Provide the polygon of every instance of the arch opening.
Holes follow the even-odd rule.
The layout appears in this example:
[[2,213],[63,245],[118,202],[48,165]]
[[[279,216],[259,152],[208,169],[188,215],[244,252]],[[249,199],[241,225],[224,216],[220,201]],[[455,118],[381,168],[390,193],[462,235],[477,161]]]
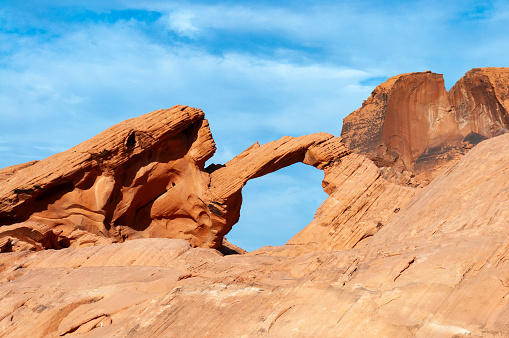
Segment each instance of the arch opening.
[[252,251],[265,246],[276,246],[283,245],[313,220],[316,210],[328,196],[322,189],[323,171],[302,163],[297,163],[272,173],[249,181],[242,190],[243,199],[239,221],[226,236],[229,242],[240,247],[245,250]]

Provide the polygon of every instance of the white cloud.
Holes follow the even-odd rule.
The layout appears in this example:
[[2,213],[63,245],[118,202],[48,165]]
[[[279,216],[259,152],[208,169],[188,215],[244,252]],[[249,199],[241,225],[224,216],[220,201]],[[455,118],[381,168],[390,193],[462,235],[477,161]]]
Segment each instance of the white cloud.
[[177,11],[169,14],[168,23],[167,23],[170,29],[175,31],[183,36],[189,37],[193,37],[198,33],[199,29],[194,26],[195,16],[194,14],[188,11]]
[[[257,140],[264,142],[289,134],[297,135],[320,131],[326,131],[338,134],[340,130],[340,112],[350,112],[370,93],[370,87],[353,93],[348,87],[370,76],[377,76],[375,72],[313,63],[304,65],[290,63],[285,60],[273,60],[242,53],[229,53],[224,56],[213,55],[190,46],[174,45],[161,45],[140,33],[135,22],[120,22],[109,27],[102,24],[84,26],[52,40],[38,43],[35,36],[26,47],[21,46],[5,61],[7,66],[0,68],[0,114],[5,123],[13,125],[22,123],[26,133],[47,142],[46,148],[61,147],[63,143],[70,147],[99,132],[113,123],[157,109],[183,103],[204,109],[219,147],[226,147],[227,152],[217,152],[224,159],[239,152]],[[79,129],[73,133],[66,132],[71,128]],[[243,141],[237,142],[238,136],[243,136]],[[358,98],[352,106],[353,96]]]
[[194,32],[201,31],[208,29],[225,29],[229,30],[234,29],[238,31],[247,31],[256,29],[258,31],[293,31],[296,26],[302,27],[306,25],[307,18],[311,13],[295,13],[287,9],[269,8],[271,7],[259,8],[240,6],[214,5],[197,5],[193,6],[185,5],[185,9],[178,9],[170,14],[169,28],[182,32],[190,30]]
[[213,163],[218,164],[223,164],[227,162],[237,155],[238,155],[231,150],[231,147],[227,146],[218,145],[216,153],[214,155],[213,160],[208,161],[207,164]]

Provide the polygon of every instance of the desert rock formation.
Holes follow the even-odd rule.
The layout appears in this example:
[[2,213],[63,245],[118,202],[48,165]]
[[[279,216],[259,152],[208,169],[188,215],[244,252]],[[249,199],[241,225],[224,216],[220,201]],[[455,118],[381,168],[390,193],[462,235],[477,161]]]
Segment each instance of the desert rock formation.
[[[185,240],[165,239],[143,239],[87,248],[4,253],[0,255],[0,293],[3,305],[0,314],[0,335],[46,337],[82,334],[87,337],[112,336],[170,336],[251,337],[255,336],[294,337],[310,336],[339,337],[505,337],[509,332],[509,245],[507,195],[509,177],[508,134],[480,143],[451,169],[425,188],[377,233],[353,249],[314,251],[297,257],[278,255],[275,249],[270,256],[262,250],[243,255],[224,256],[212,249],[193,248]],[[299,250],[299,246],[287,245],[287,250]]]
[[[256,143],[225,164],[204,166],[216,148],[202,110],[180,105],[128,120],[69,150],[46,159],[0,169],[0,337],[108,336],[310,337],[507,337],[509,333],[509,165],[508,133],[509,71],[501,68],[471,70],[447,93],[441,76],[430,72],[399,75],[379,86],[361,108],[345,119],[344,139],[325,133],[285,138],[262,145]],[[266,247],[248,253],[223,239],[239,217],[245,183],[299,161],[324,171],[323,189],[329,196],[316,212],[315,219],[284,246]]]
[[[121,123],[69,150],[40,161],[7,168],[0,171],[0,234],[2,251],[70,247],[112,243],[129,239],[153,237],[186,239],[194,246],[220,249],[225,235],[239,219],[242,198],[241,191],[247,180],[262,176],[297,162],[302,162],[322,169],[332,165],[337,160],[349,153],[339,138],[323,133],[299,137],[287,137],[261,146],[257,143],[224,165],[215,165],[205,168],[205,163],[213,154],[216,148],[208,124],[201,110],[185,106],[176,106],[170,109],[156,111]],[[44,229],[44,237],[38,229]]]
[[[75,243],[104,243],[104,239],[115,241],[141,237],[169,237],[184,238],[193,243],[198,241],[197,224],[211,231],[223,220],[214,215],[203,201],[207,200],[204,189],[209,183],[209,177],[203,168],[206,160],[213,155],[216,148],[202,110],[181,106],[177,106],[167,110],[158,110],[135,119],[125,121],[65,152],[59,153],[44,160],[8,171],[1,182],[0,193],[0,232],[8,226],[25,228],[35,224],[45,224],[58,233],[60,245],[65,246]],[[16,241],[30,242],[23,234],[11,231],[10,236]],[[165,227],[160,225],[170,220],[177,223],[179,227]]]
[[341,134],[347,147],[353,151],[365,155],[371,159],[380,167],[391,167],[397,174],[406,171],[423,176],[421,180],[434,178],[440,172],[464,155],[468,149],[482,140],[507,132],[509,127],[509,107],[508,68],[485,68],[469,70],[447,93],[442,75],[429,72],[404,74],[393,77],[377,87],[360,108],[345,118]]

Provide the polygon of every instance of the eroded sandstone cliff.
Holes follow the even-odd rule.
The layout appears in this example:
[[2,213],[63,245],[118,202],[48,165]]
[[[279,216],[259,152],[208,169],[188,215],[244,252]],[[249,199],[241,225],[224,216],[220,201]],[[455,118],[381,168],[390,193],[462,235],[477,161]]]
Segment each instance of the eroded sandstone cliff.
[[509,125],[508,101],[509,93],[508,82],[509,68],[485,68],[469,70],[447,93],[442,75],[429,72],[403,74],[391,78],[376,88],[359,109],[345,118],[341,134],[347,147],[353,151],[365,155],[371,159],[380,167],[392,168],[396,174],[408,171],[421,176],[421,181],[430,180],[465,154],[467,150],[484,139],[499,135],[508,131]]

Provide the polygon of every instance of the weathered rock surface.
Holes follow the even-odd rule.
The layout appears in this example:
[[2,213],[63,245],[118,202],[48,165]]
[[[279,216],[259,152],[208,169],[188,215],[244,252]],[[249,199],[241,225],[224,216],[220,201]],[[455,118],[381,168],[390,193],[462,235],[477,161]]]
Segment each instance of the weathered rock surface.
[[[441,77],[431,73],[404,75],[387,80],[362,107],[371,114],[357,114],[359,127],[350,127],[350,136],[361,130],[372,130],[372,135],[356,145],[369,156],[370,146],[379,138],[384,142],[371,159],[349,151],[338,137],[322,133],[254,145],[224,165],[203,166],[216,148],[202,111],[184,106],[153,112],[140,119],[129,120],[68,151],[39,162],[33,162],[0,170],[0,337],[110,336],[311,337],[509,337],[509,153],[505,122],[508,100],[507,74],[505,69],[483,69],[470,71],[445,97]],[[315,219],[283,247],[267,247],[240,255],[229,255],[243,251],[222,239],[239,217],[242,188],[246,182],[297,162],[306,163],[324,171],[323,188],[330,195],[317,212]],[[408,170],[438,176],[425,188]],[[370,129],[368,121],[371,117],[383,125]],[[404,184],[389,183],[385,176]],[[170,237],[179,239],[141,237]]]
[[509,122],[509,68],[482,68],[480,69],[474,69],[466,73],[451,89],[449,93],[449,98],[451,105],[454,109],[455,118],[458,123],[459,130],[462,135],[466,135],[471,132],[475,132],[489,138],[508,132]]
[[8,178],[13,175],[19,170],[30,166],[38,162],[39,161],[33,161],[25,163],[24,163],[7,167],[2,169],[0,169],[0,182]]
[[[344,118],[342,136],[347,147],[353,151],[368,156],[380,167],[390,167],[397,173],[408,171],[417,175],[421,174],[420,181],[429,181],[465,154],[467,150],[473,146],[472,142],[499,135],[508,131],[509,125],[509,68],[485,68],[471,70],[455,84],[448,94],[445,88],[442,75],[429,72],[403,74],[391,78],[376,88],[360,109]],[[388,177],[395,176],[390,171]]]
[[390,218],[401,210],[409,202],[419,189],[399,185],[386,180],[379,169],[372,161],[361,155],[351,154],[342,158],[338,163],[325,169],[325,177],[322,184],[325,191],[329,196],[317,211],[314,220],[287,243],[294,245],[306,245],[306,250],[334,250],[352,248],[362,240],[372,236],[385,225]]
[[[482,141],[449,170],[419,192],[407,206],[390,218],[380,231],[351,249],[310,252],[296,257],[283,251],[301,250],[302,245],[292,245],[240,255],[222,256],[217,250],[194,248],[184,240],[160,239],[142,239],[87,248],[4,253],[0,255],[0,294],[2,301],[0,312],[0,336],[48,337],[81,334],[86,337],[169,336],[251,337],[255,336],[288,337],[506,337],[509,333],[509,151],[505,146],[509,141],[508,134]],[[349,169],[363,157],[349,155],[341,160]],[[359,161],[356,166],[370,170],[373,166],[361,166]]]
[[[2,251],[85,246],[148,237],[187,239],[193,246],[221,249],[225,235],[239,219],[241,204],[241,190],[248,180],[267,174],[297,162],[302,162],[322,169],[349,153],[339,138],[323,133],[299,137],[287,137],[261,146],[257,143],[224,165],[214,165],[204,169],[205,162],[214,154],[215,146],[208,124],[201,110],[184,106],[176,106],[170,109],[155,111],[135,119],[124,121],[76,147],[43,160],[7,168],[0,171],[0,242]],[[46,226],[56,240],[38,243],[35,234],[40,226]]]

